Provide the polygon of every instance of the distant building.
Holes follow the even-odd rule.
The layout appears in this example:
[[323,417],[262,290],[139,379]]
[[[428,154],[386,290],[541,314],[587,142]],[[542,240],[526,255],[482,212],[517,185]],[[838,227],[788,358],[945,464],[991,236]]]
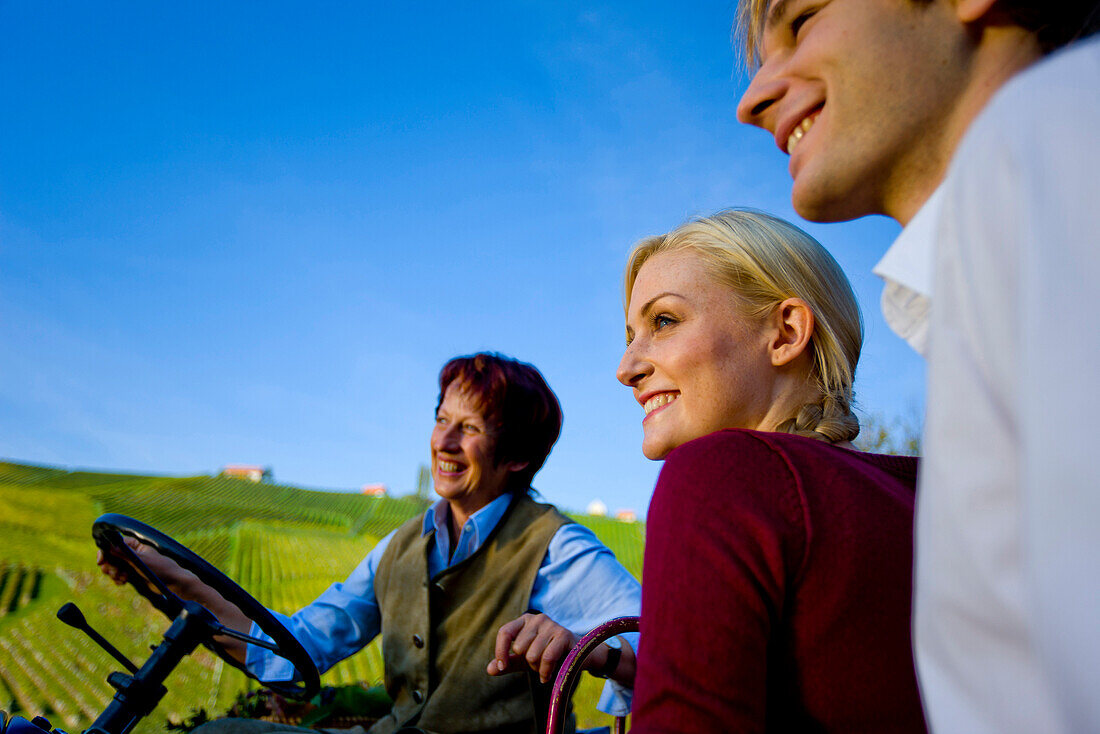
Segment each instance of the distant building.
[[255,482],[271,482],[273,479],[273,473],[271,467],[264,467],[257,465],[234,465],[225,465],[220,471],[220,475],[226,477],[245,479]]
[[615,519],[624,522],[637,522],[637,515],[635,511],[631,509],[620,509],[615,514]]
[[366,496],[375,497],[383,497],[387,495],[387,488],[385,484],[377,483],[373,483],[371,484],[364,484],[361,489],[361,493]]
[[606,516],[608,512],[607,506],[600,499],[595,499],[586,507],[586,512],[588,515],[599,516]]

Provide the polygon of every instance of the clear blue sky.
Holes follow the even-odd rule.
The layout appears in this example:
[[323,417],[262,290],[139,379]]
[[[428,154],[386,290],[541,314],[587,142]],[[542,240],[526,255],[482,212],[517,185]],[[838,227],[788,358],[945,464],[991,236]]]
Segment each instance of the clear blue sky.
[[92,3],[7,0],[0,13],[0,457],[25,462],[178,474],[212,473],[225,463],[271,464],[279,481],[321,488],[353,488],[382,481],[398,494],[412,491],[419,463],[426,462],[439,366],[454,354],[498,350],[539,365],[564,404],[564,434],[535,484],[551,502],[580,510],[592,499],[644,512],[659,466],[640,455],[641,409],[613,376],[623,347],[620,275],[627,250],[639,237],[666,231],[687,217],[736,204],[758,207],[798,221],[830,248],[852,279],[866,316],[867,338],[856,388],[864,411],[890,416],[911,414],[923,406],[923,365],[881,320],[878,304],[882,284],[869,271],[897,233],[896,224],[877,218],[839,225],[807,226],[790,209],[786,160],[766,133],[737,124],[733,110],[745,83],[730,44],[733,2],[284,3],[280,2]]

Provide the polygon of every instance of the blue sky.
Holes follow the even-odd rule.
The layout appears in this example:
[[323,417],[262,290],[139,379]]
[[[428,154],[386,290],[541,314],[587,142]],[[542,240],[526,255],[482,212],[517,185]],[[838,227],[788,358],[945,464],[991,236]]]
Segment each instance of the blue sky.
[[881,217],[825,227],[801,222],[790,208],[786,160],[766,133],[736,123],[734,107],[745,84],[729,41],[733,2],[491,3],[81,3],[11,0],[0,4],[0,444],[0,457],[18,461],[175,474],[212,473],[225,463],[271,464],[279,481],[321,488],[351,488],[382,481],[398,494],[412,491],[419,464],[427,461],[437,370],[451,356],[487,348],[539,365],[564,404],[564,435],[534,484],[551,501],[577,510],[597,496],[612,508],[645,509],[659,466],[640,455],[641,410],[613,375],[623,348],[621,270],[632,242],[731,204],[758,207],[795,220],[828,246],[853,281],[865,314],[867,337],[856,386],[863,411],[891,416],[910,415],[923,407],[923,366],[883,322],[877,306],[882,284],[869,271],[898,231]]

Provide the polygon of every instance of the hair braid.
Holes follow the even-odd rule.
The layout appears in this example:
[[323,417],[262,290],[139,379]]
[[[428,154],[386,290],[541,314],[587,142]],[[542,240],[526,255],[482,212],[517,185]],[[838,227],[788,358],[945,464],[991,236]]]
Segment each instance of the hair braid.
[[794,417],[780,424],[777,428],[777,432],[786,432],[835,443],[850,441],[856,438],[860,430],[858,418],[851,412],[849,399],[835,394],[825,393],[818,402],[803,405]]

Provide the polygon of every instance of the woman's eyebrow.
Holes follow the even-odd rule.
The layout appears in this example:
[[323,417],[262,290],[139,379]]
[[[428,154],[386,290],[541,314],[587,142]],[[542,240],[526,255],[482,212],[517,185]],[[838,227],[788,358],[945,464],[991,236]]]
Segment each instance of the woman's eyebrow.
[[669,296],[683,299],[683,296],[677,293],[669,291],[665,291],[654,296],[645,303],[640,310],[640,314],[644,315],[650,311],[655,303],[662,298]]

